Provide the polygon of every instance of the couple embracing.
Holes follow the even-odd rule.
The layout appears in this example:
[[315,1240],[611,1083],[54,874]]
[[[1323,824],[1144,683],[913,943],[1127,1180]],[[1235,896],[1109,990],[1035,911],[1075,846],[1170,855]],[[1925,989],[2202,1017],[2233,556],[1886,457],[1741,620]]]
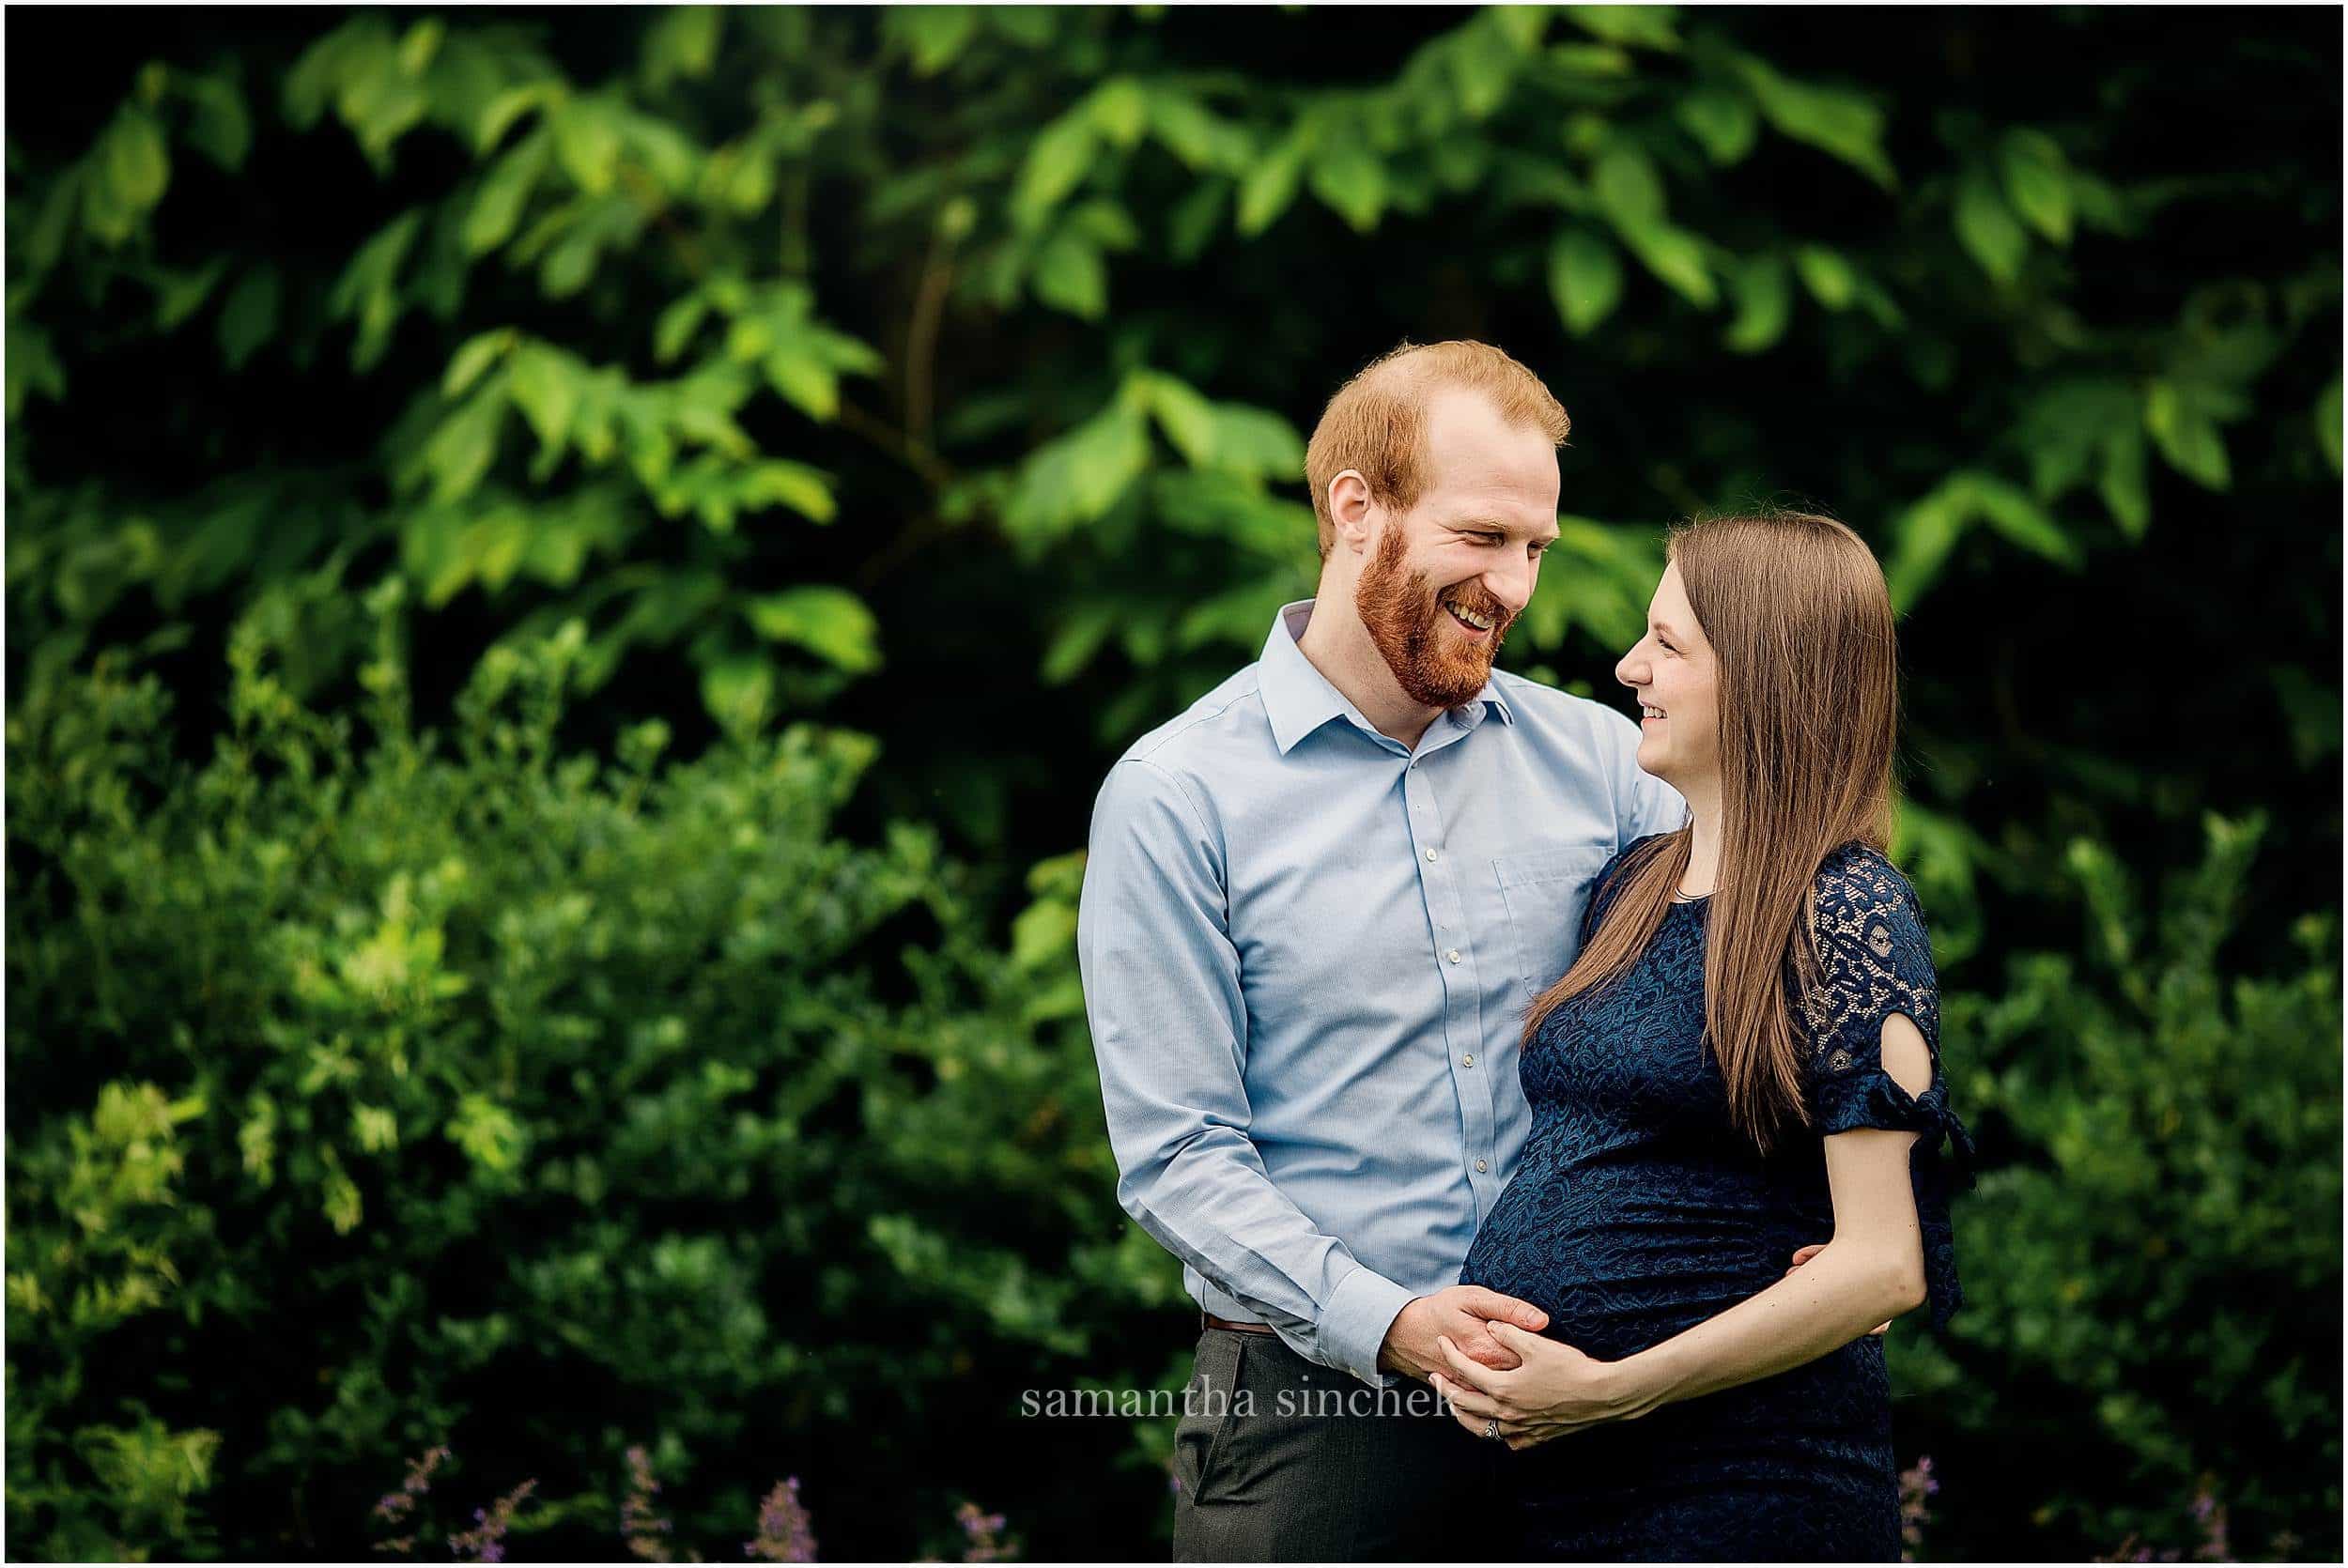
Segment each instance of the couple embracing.
[[1804,514],[1711,517],[1674,530],[1644,634],[1615,666],[1620,710],[1492,669],[1495,648],[1530,598],[1556,528],[1566,411],[1532,372],[1488,345],[1457,341],[1398,348],[1330,400],[1305,459],[1324,561],[1316,596],[1280,609],[1259,658],[1128,749],[1099,793],[1081,905],[1078,946],[1122,1207],[1179,1259],[1203,1318],[1174,1458],[1177,1560],[1896,1560],[1899,1520],[1881,1325],[1921,1305],[1939,1326],[1959,1299],[1946,1204],[1972,1149],[1946,1099],[1932,957],[1912,887],[1886,857],[1897,705],[1893,614],[1877,560],[1843,524]]

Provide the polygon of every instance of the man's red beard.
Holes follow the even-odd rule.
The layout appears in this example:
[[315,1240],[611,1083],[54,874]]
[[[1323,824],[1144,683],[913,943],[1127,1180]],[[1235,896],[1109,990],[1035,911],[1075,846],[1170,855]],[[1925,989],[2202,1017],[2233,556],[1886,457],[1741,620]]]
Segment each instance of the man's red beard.
[[1441,623],[1449,617],[1423,573],[1403,572],[1404,548],[1399,526],[1388,526],[1357,589],[1356,607],[1362,622],[1405,694],[1425,706],[1448,709],[1469,701],[1488,684],[1493,657],[1513,617],[1491,595],[1471,583],[1450,590],[1449,598],[1464,609],[1492,622],[1490,637],[1475,640],[1450,635]]

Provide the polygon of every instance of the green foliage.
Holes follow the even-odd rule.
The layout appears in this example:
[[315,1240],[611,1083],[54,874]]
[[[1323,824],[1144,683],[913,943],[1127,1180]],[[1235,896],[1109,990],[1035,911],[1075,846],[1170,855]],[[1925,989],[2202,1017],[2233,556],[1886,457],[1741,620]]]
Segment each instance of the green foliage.
[[[2248,873],[2266,822],[2208,819],[2206,856],[2147,900],[2125,867],[2094,840],[2075,839],[2066,859],[2086,915],[2080,950],[2010,955],[2002,987],[1948,997],[1943,1032],[1967,1045],[1954,1093],[2029,1155],[1990,1173],[1959,1213],[1967,1294],[1954,1360],[1923,1345],[1915,1379],[1959,1424],[2005,1447],[2011,1472],[2041,1476],[2038,1516],[2090,1544],[2172,1530],[2171,1505],[2207,1473],[2226,1477],[2237,1530],[2260,1542],[2285,1529],[2322,1556],[2338,1534],[2340,1480],[2341,1025],[2338,915],[2328,911],[2297,918],[2282,951],[2248,950],[2238,939]],[[2116,1470],[2132,1490],[2125,1502],[2102,1496],[2096,1481]]]
[[[233,638],[232,727],[201,769],[171,761],[162,686],[117,658],[22,703],[10,720],[9,1053],[20,1102],[46,1106],[9,1145],[10,1530],[48,1558],[182,1553],[215,1530],[224,1556],[267,1555],[282,1516],[254,1500],[388,1472],[420,1434],[462,1424],[471,1447],[556,1456],[608,1423],[691,1456],[740,1494],[812,1422],[876,1411],[980,1356],[1010,1368],[1087,1350],[1119,1313],[1167,1300],[1169,1265],[1116,1213],[1074,976],[1035,990],[1037,964],[1065,958],[1071,870],[1044,868],[1012,966],[996,962],[927,830],[895,824],[865,848],[829,826],[876,753],[865,737],[799,726],[673,762],[661,721],[631,728],[613,764],[558,754],[552,739],[585,638],[579,629],[485,658],[461,697],[452,743],[409,728],[394,583],[381,594],[365,736],[295,699],[248,623]],[[356,1555],[357,1509],[310,1520],[327,1555]],[[235,1473],[199,1530],[189,1510],[232,1456]],[[518,1407],[488,1403],[497,1389],[539,1389]]]
[[[951,7],[652,9],[561,28],[471,13],[334,13],[300,31],[168,44],[64,11],[9,137],[6,601],[9,618],[10,1521],[47,1556],[315,1555],[357,1524],[397,1459],[450,1434],[548,1465],[572,1530],[641,1437],[714,1530],[750,1515],[787,1450],[867,1556],[966,1488],[1005,1505],[1042,1552],[1146,1551],[1166,1439],[1000,1425],[1016,1388],[1179,1383],[1182,1306],[1171,1260],[1116,1212],[1069,943],[1085,808],[1116,751],[1244,662],[1318,571],[1304,439],[1339,378],[1403,337],[1493,340],[1548,377],[1572,414],[1559,541],[1503,657],[1587,696],[1640,630],[1668,517],[1774,499],[1832,510],[1873,543],[1901,605],[1906,746],[1896,853],[1923,893],[1995,1170],[1968,1224],[1969,1341],[1904,1364],[1950,1490],[1936,1545],[2026,1557],[2049,1528],[2103,1550],[2211,1468],[2253,1527],[2338,1504],[2306,1467],[2337,1449],[2338,1418],[2293,1391],[2286,1289],[2337,1297],[2337,1138],[2264,1124],[2239,1053],[2283,1060],[2312,1104],[2325,968],[2291,932],[2338,909],[2340,289],[2336,35],[2285,11],[2214,35],[2075,9],[1875,13],[1578,7],[1329,14]],[[2233,942],[2139,929],[2105,868],[2190,865],[2210,812],[2269,840],[2238,899],[2193,881],[2177,897]],[[2129,945],[2061,953],[2081,891]],[[2004,1437],[2049,1399],[2089,1455]]]

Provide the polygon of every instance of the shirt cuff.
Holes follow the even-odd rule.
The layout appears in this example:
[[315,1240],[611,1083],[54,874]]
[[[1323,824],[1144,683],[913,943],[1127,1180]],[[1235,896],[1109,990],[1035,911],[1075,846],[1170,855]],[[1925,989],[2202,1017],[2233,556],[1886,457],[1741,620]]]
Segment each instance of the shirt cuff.
[[1316,1336],[1326,1363],[1351,1373],[1374,1388],[1384,1389],[1396,1386],[1399,1376],[1381,1371],[1377,1363],[1387,1332],[1398,1314],[1416,1295],[1365,1266],[1359,1266],[1341,1280],[1321,1312]]

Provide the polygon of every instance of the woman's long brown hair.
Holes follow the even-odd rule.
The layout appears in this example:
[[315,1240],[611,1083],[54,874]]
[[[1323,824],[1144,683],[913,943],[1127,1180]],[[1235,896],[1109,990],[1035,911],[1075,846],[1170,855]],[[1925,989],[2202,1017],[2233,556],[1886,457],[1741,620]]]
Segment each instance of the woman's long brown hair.
[[[1863,540],[1842,523],[1816,515],[1774,513],[1707,517],[1675,528],[1666,544],[1694,616],[1714,654],[1722,792],[1718,874],[1707,918],[1705,1034],[1725,1081],[1732,1118],[1766,1152],[1785,1117],[1808,1125],[1801,1089],[1806,1040],[1785,975],[1805,990],[1820,978],[1812,932],[1814,881],[1830,853],[1854,839],[1882,853],[1889,845],[1897,709],[1895,621],[1881,568]],[[1690,863],[1691,828],[1660,837],[1618,868],[1606,912],[1574,963],[1528,1010],[1523,1038],[1528,1048],[1545,1018],[1566,999],[1605,984],[1630,967],[1656,932]]]

